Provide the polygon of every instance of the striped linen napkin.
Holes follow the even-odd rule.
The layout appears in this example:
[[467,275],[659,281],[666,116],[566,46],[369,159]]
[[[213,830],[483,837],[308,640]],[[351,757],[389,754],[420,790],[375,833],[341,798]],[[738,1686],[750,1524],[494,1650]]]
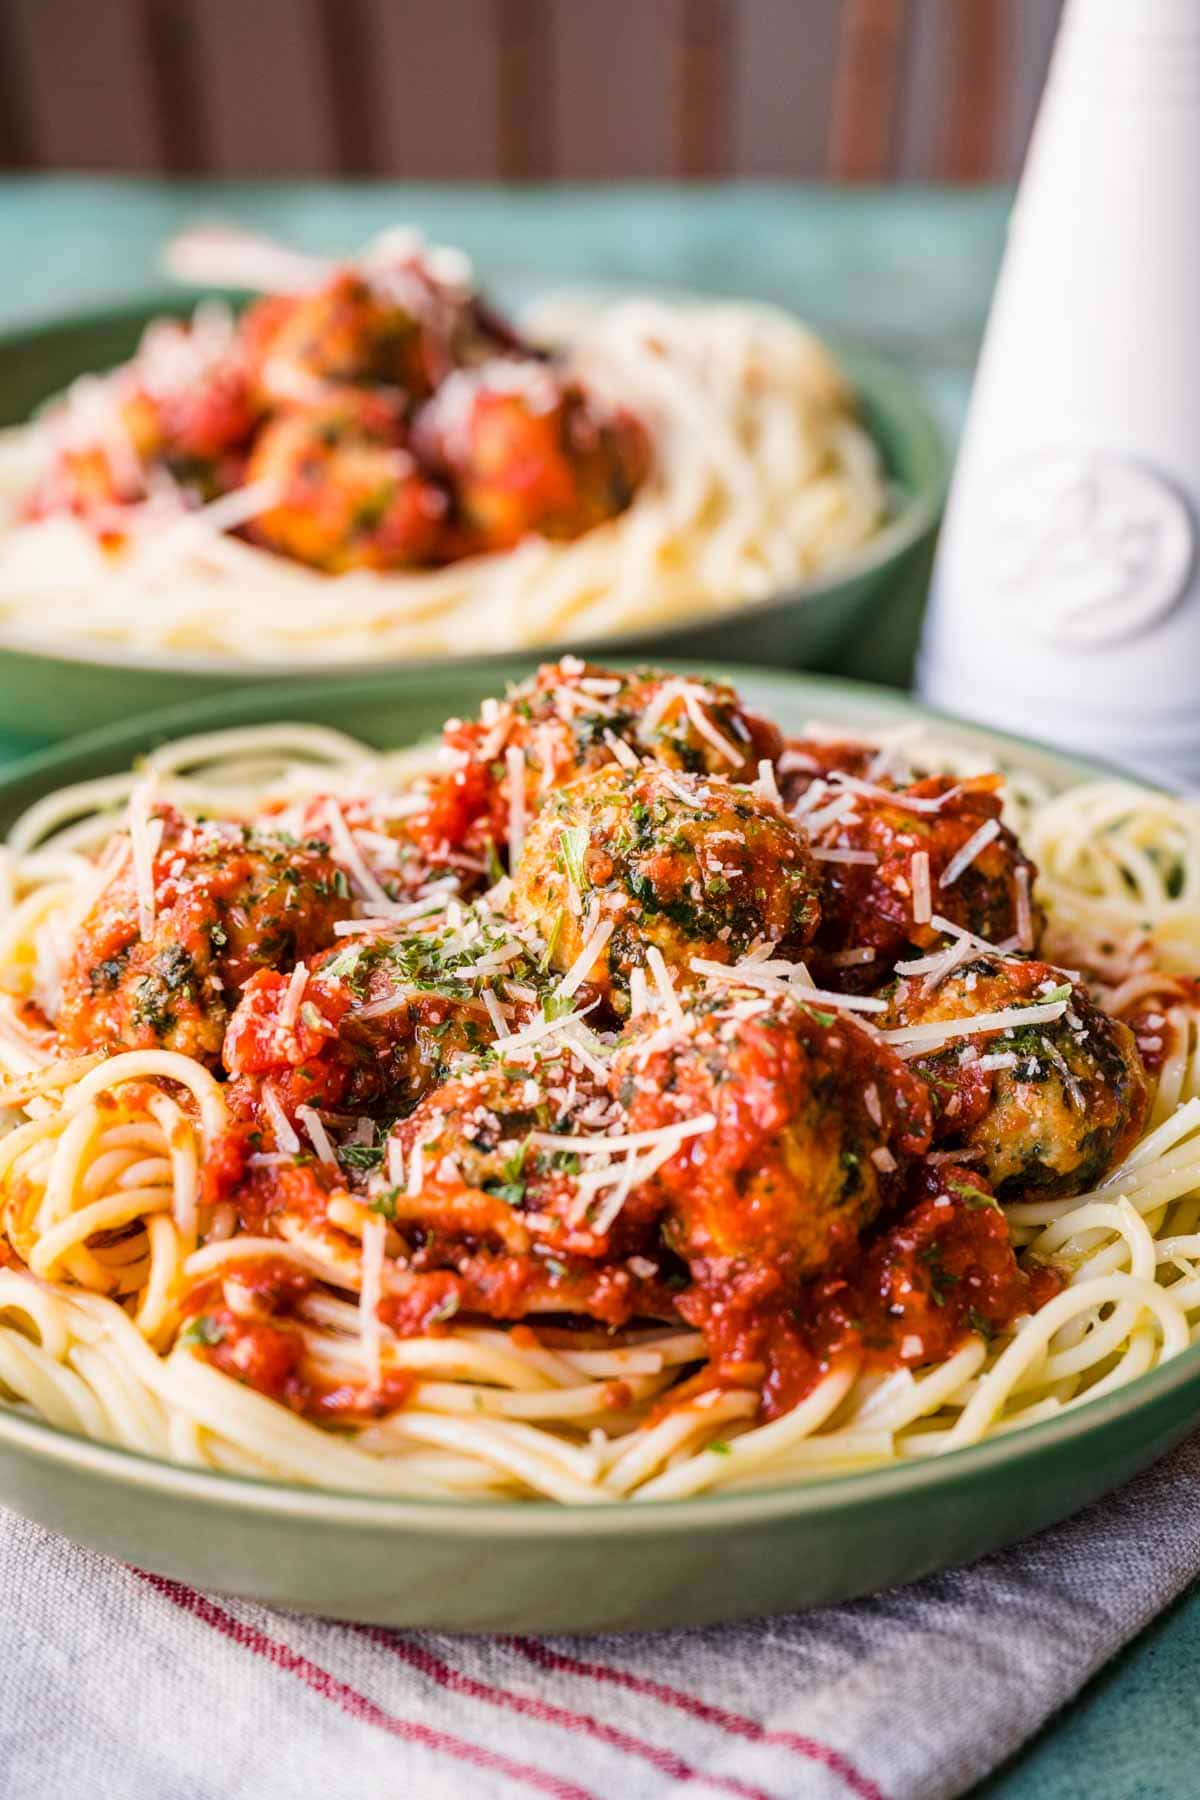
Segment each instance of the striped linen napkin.
[[1200,1438],[1118,1494],[1072,1521],[974,1567],[819,1613],[709,1630],[592,1639],[470,1638],[337,1624],[210,1596],[87,1553],[10,1514],[0,1514],[0,1792],[34,1800],[309,1800],[313,1796],[461,1799],[642,1800],[722,1794],[753,1800],[932,1800],[958,1795],[1009,1755],[1200,1571],[1200,1518],[1190,1501],[1200,1481]]

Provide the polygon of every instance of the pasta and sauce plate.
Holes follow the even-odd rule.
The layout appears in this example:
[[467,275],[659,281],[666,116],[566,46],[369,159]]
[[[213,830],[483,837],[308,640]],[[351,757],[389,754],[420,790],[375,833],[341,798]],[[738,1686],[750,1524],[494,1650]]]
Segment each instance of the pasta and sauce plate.
[[272,335],[273,293],[234,323],[216,300],[199,301],[189,328],[179,293],[123,313],[74,318],[0,338],[0,408],[9,430],[0,446],[0,666],[10,678],[12,729],[48,738],[245,681],[299,678],[327,664],[365,675],[385,658],[411,666],[461,657],[463,644],[486,644],[497,661],[552,644],[711,657],[736,655],[750,628],[762,657],[826,667],[892,583],[926,555],[942,499],[947,460],[935,426],[905,375],[852,346],[833,354],[786,312],[665,293],[542,302],[540,332],[572,348],[554,361],[492,317],[444,328],[435,368],[378,375],[379,354],[331,378],[322,334],[334,321],[342,366],[367,326],[337,278],[292,302],[302,316]]
[[[927,717],[895,695],[802,677],[630,675],[569,660],[498,702],[490,670],[263,691],[107,733],[15,769],[0,787],[14,906],[3,929],[6,1266],[0,1272],[0,1461],[7,1500],[72,1536],[185,1580],[341,1616],[478,1629],[587,1630],[698,1621],[820,1603],[966,1560],[1086,1504],[1182,1436],[1200,1399],[1200,1360],[1191,1345],[1199,1179],[1194,1016],[1196,821],[1187,808],[1049,752]],[[367,751],[423,739],[455,713],[443,765]],[[253,904],[275,884],[292,897],[286,953]]]

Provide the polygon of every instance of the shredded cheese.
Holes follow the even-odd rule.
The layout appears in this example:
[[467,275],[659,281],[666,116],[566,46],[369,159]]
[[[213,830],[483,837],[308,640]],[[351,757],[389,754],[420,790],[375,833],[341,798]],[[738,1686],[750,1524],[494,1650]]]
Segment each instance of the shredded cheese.
[[567,999],[575,993],[585,980],[606,946],[615,928],[614,920],[600,920],[594,927],[577,956],[554,991],[555,998]]
[[616,761],[632,773],[641,768],[641,760],[628,742],[606,727],[603,733],[603,740],[612,753]]
[[703,810],[706,797],[702,792],[689,792],[678,775],[673,771],[663,768],[660,772],[661,781],[675,797],[692,810]]
[[261,1089],[262,1100],[278,1149],[293,1156],[300,1153],[301,1143],[271,1083],[264,1080]]
[[843,818],[854,810],[858,802],[856,794],[840,794],[826,805],[805,815],[801,815],[799,809],[795,809],[794,816],[803,818],[806,829],[811,833],[819,832],[829,825]]
[[660,949],[656,946],[650,946],[645,955],[660,1000],[672,1023],[678,1029],[682,1029],[685,1023],[684,1016],[671,976]]
[[783,803],[777,782],[774,768],[770,759],[759,759],[757,780],[754,784],[757,792],[767,801],[781,807]]
[[875,866],[879,860],[877,854],[868,850],[833,847],[812,846],[811,854],[815,860],[852,865]]
[[953,857],[940,876],[938,885],[941,890],[951,887],[974,862],[982,851],[989,844],[999,835],[1002,828],[998,819],[990,819],[978,828]]
[[304,1128],[320,1160],[333,1166],[337,1167],[337,1157],[324,1125],[318,1113],[311,1106],[299,1105],[296,1109],[297,1118]]
[[689,719],[699,734],[735,768],[743,762],[743,753],[726,738],[712,722],[705,711],[702,703],[704,691],[687,684],[684,691],[684,703]]
[[498,1001],[491,989],[485,987],[481,997],[493,1029],[497,1041],[503,1040],[510,1035],[508,1026]]
[[975,1016],[894,1028],[879,1033],[884,1041],[921,1049],[928,1049],[957,1038],[1005,1032],[1036,1024],[1053,1022],[1061,1018],[1069,1003],[1065,1000],[1005,1009]]
[[841,1011],[886,1012],[888,1003],[875,997],[844,994],[818,988],[812,985],[805,965],[781,959],[755,960],[745,959],[741,963],[727,965],[703,958],[691,958],[689,966],[710,981],[735,985],[760,986],[789,995],[799,1001]]
[[929,852],[916,850],[911,857],[912,915],[914,925],[930,924],[932,913],[932,905]]
[[839,771],[834,771],[830,778],[833,783],[863,797],[874,799],[903,810],[926,813],[938,813],[959,791],[956,786],[937,797],[916,797],[901,790],[888,789]]
[[304,962],[299,962],[293,969],[279,1014],[279,1025],[287,1031],[293,1030],[296,1025],[309,974],[307,966]]
[[340,805],[331,797],[326,800],[325,812],[335,853],[357,883],[361,892],[369,898],[389,907],[394,904],[368,865],[348,826]]
[[505,754],[507,778],[506,783],[509,813],[509,870],[515,870],[523,849],[527,826],[526,807],[525,778],[526,761],[524,752],[519,746],[509,746]]

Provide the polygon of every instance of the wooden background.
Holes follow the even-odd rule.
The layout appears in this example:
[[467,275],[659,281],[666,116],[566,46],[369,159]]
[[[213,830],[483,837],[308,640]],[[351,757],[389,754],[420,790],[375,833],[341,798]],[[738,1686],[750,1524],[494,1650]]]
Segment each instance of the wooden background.
[[0,0],[0,166],[214,176],[382,176],[419,179],[514,180],[782,177],[844,181],[980,181],[1010,177],[1020,165],[1062,0]]

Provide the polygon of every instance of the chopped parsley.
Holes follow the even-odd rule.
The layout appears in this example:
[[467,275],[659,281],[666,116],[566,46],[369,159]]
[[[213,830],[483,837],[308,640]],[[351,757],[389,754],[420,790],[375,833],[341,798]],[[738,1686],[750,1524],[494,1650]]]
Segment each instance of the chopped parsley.
[[393,1186],[383,1190],[371,1198],[367,1203],[369,1210],[389,1221],[394,1221],[396,1214],[396,1205],[400,1192],[398,1187]]
[[337,1150],[338,1159],[344,1166],[363,1171],[371,1171],[382,1165],[386,1146],[382,1143],[354,1143],[341,1145]]
[[182,1330],[178,1340],[180,1344],[212,1347],[222,1342],[227,1335],[225,1326],[218,1320],[207,1314],[202,1313],[195,1316]]
[[590,838],[590,830],[586,824],[560,828],[563,859],[568,875],[575,887],[582,891],[586,884],[585,861]]

